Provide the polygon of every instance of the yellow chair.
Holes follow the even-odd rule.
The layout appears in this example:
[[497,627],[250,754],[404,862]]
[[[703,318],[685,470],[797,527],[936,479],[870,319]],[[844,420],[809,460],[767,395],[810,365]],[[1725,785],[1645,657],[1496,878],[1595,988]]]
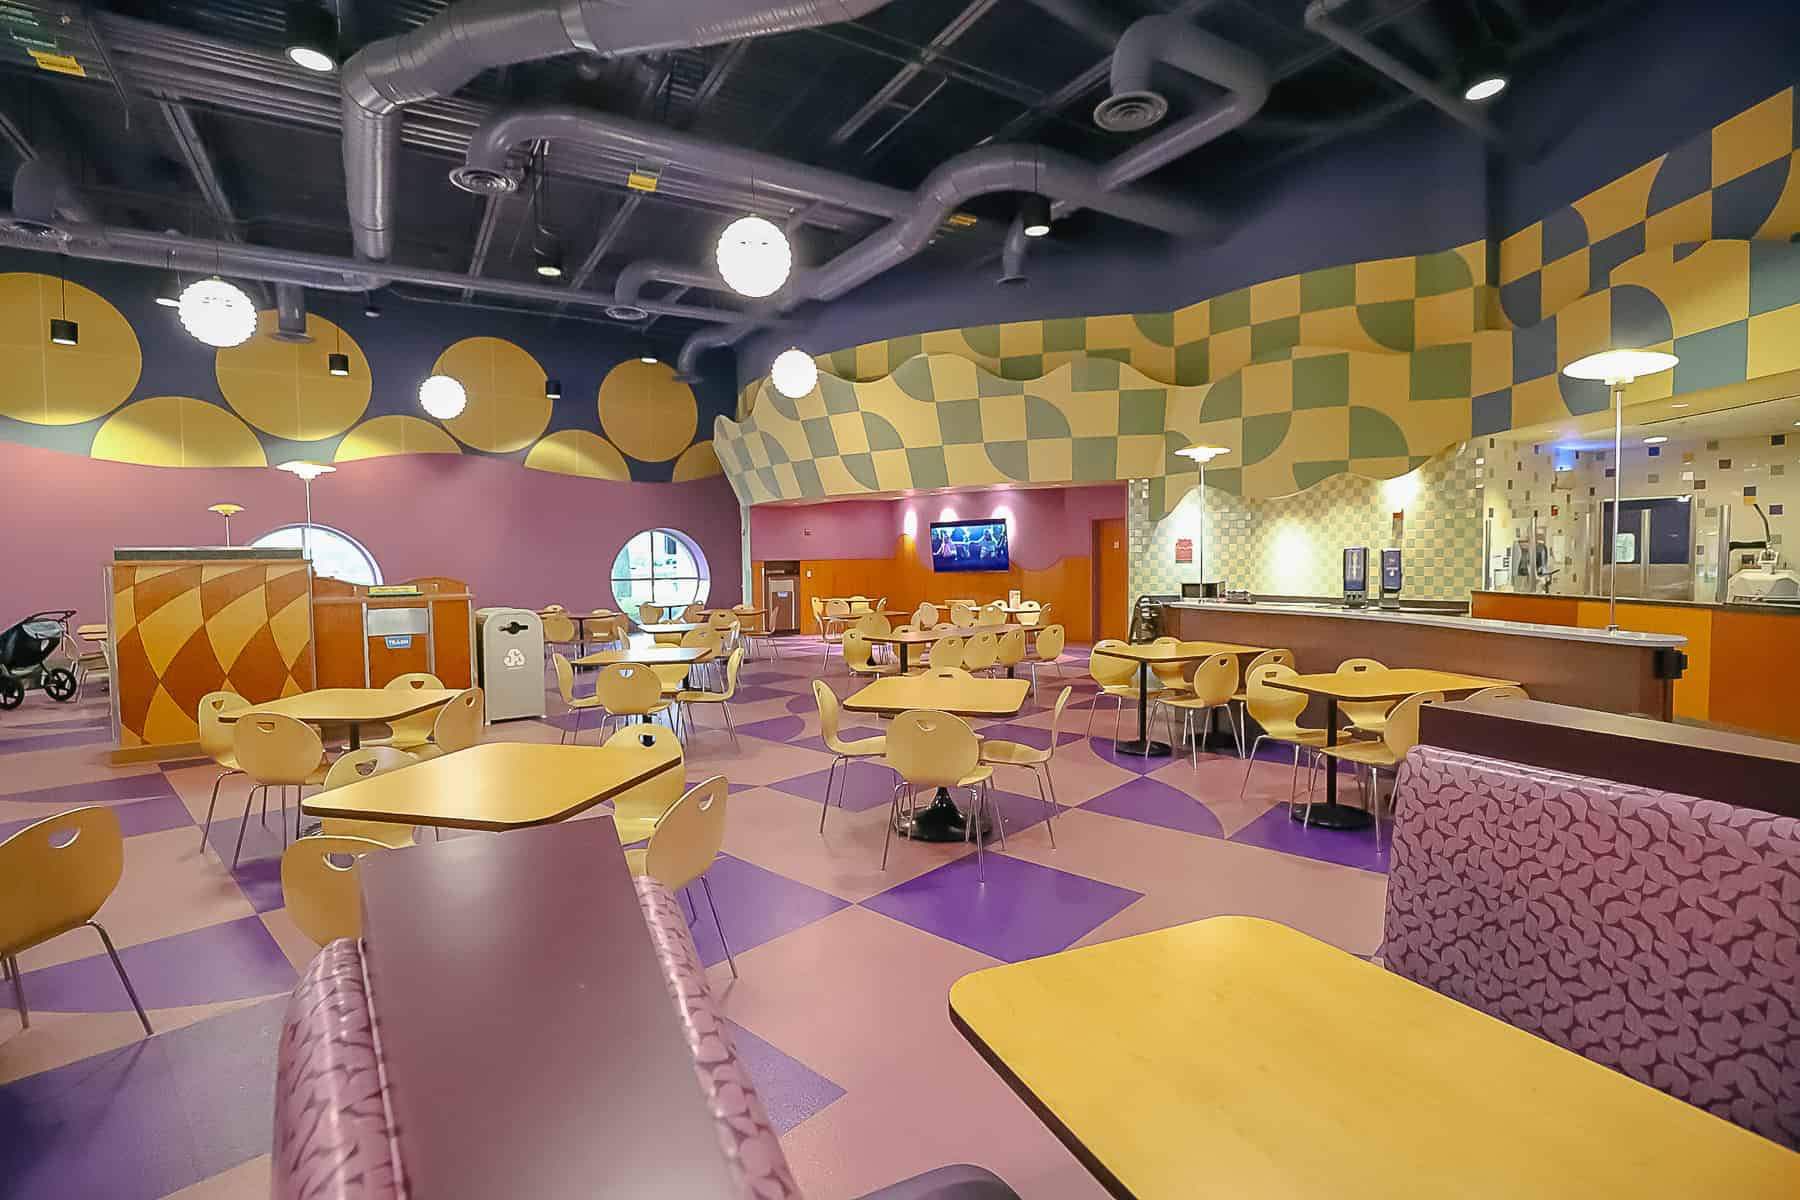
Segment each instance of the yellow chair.
[[574,714],[575,720],[572,728],[562,730],[558,743],[578,742],[582,714],[586,711],[604,708],[597,695],[577,696],[574,692],[574,674],[572,665],[566,657],[559,653],[552,656],[560,695],[567,712]]
[[874,662],[872,658],[872,645],[860,631],[852,630],[845,634],[843,645],[843,655],[845,663],[853,674],[867,676],[884,676],[896,673],[898,669],[895,664]]
[[[1178,662],[1152,664],[1152,672],[1158,681],[1161,690],[1175,692],[1188,691],[1187,677],[1194,669],[1193,662]],[[1149,643],[1153,648],[1179,650],[1181,644],[1180,639],[1170,636],[1161,636]]]
[[434,758],[473,746],[478,742],[485,722],[485,695],[481,688],[473,687],[461,691],[438,711],[433,726],[430,742],[412,752],[420,759]]
[[813,595],[810,599],[810,608],[815,621],[815,626],[821,639],[825,636],[826,628],[824,604],[823,598]]
[[1234,727],[1240,749],[1245,745],[1247,730],[1246,722],[1248,681],[1252,673],[1259,667],[1269,665],[1281,665],[1298,669],[1294,653],[1287,649],[1270,649],[1257,654],[1244,669],[1241,684],[1231,701],[1238,706],[1238,721]]
[[953,635],[944,637],[931,644],[927,657],[928,668],[935,669],[945,667],[958,667],[962,665],[965,648],[965,638]]
[[998,635],[990,628],[984,628],[968,637],[963,648],[961,666],[972,673],[988,670],[996,664],[998,652]]
[[[1197,768],[1197,755],[1209,736],[1214,711],[1223,709],[1230,725],[1229,703],[1238,686],[1239,668],[1236,654],[1221,653],[1199,661],[1183,692],[1166,691],[1155,703],[1162,707],[1170,730],[1171,740],[1178,752],[1180,745],[1191,737],[1191,726],[1197,713],[1203,717],[1199,744],[1191,744],[1193,765]],[[1183,713],[1182,738],[1176,741],[1174,734],[1174,713],[1178,710]],[[1245,751],[1241,743],[1237,748],[1240,755]]]
[[[428,743],[438,714],[436,710],[429,711],[397,719],[390,724],[389,736],[362,739],[364,745],[382,745],[404,750],[413,750]],[[384,685],[384,690],[406,691],[441,690],[444,686],[440,679],[429,672],[414,672],[398,676]]]
[[738,972],[706,878],[723,845],[728,791],[726,778],[716,775],[690,788],[655,824],[645,848],[625,851],[627,862],[633,874],[652,877],[675,893],[699,881],[734,978]]
[[679,621],[683,623],[693,623],[701,621],[704,612],[704,604],[696,601],[685,606],[680,614]]
[[559,604],[546,605],[541,611],[541,614],[558,613],[566,612],[566,607]]
[[[628,845],[648,839],[658,820],[680,799],[683,787],[684,770],[679,767],[658,773],[614,797],[612,803],[614,825],[621,845]],[[674,732],[662,726],[642,724],[615,731],[605,742],[605,746],[626,749],[661,747],[665,753],[672,752],[679,763],[683,758],[682,747]]]
[[305,936],[321,946],[342,938],[358,939],[361,935],[360,864],[365,855],[390,848],[381,842],[352,836],[317,836],[300,839],[287,848],[282,857],[280,871],[284,906],[290,918]]
[[825,602],[823,631],[824,657],[828,658],[831,645],[840,645],[850,617],[850,607],[845,599],[832,599]]
[[123,873],[123,837],[117,814],[108,807],[81,807],[37,821],[0,842],[0,959],[12,981],[16,1006],[24,1028],[31,1026],[17,954],[84,925],[95,929],[135,1009],[146,1035],[154,1032],[106,929],[97,921],[97,913],[116,888]]
[[578,640],[577,629],[572,619],[559,611],[542,617],[542,628],[545,643],[547,647],[563,646],[574,647]]
[[1006,670],[1010,676],[1026,657],[1026,633],[1024,627],[1018,627],[999,634],[995,666]]
[[970,788],[973,811],[966,814],[967,835],[977,843],[978,879],[985,880],[985,839],[980,828],[984,808],[991,810],[991,825],[998,831],[1004,848],[1004,829],[989,789],[993,768],[979,763],[980,742],[970,726],[957,716],[923,710],[908,710],[895,716],[889,728],[885,760],[898,776],[884,839],[882,867],[885,871],[894,824],[903,817],[899,796],[903,790],[909,791],[906,813],[911,813],[918,789]]
[[[1091,706],[1086,736],[1091,738],[1093,722],[1101,699],[1109,696],[1116,701],[1113,741],[1117,742],[1120,715],[1126,701],[1136,702],[1138,691],[1135,676],[1138,670],[1137,664],[1129,660],[1102,653],[1107,649],[1123,647],[1128,644],[1117,639],[1103,639],[1093,645],[1089,661],[1090,676],[1100,689]],[[1160,689],[1150,695],[1160,695]]]
[[666,611],[663,606],[647,602],[639,604],[637,611],[637,618],[640,625],[649,625],[663,623],[666,616]]
[[1369,772],[1365,790],[1365,806],[1374,819],[1377,843],[1380,844],[1380,795],[1377,777],[1378,770],[1396,768],[1418,740],[1419,711],[1424,703],[1443,701],[1442,691],[1413,694],[1398,703],[1387,713],[1381,740],[1348,742],[1321,748],[1321,753],[1328,757],[1368,767]]
[[885,613],[888,605],[888,600],[887,596],[883,595],[874,603],[874,611],[881,613]]
[[976,625],[978,614],[976,607],[968,602],[956,601],[950,605],[950,622],[960,628],[971,628]]
[[200,746],[203,753],[223,769],[215,778],[203,827],[200,849],[204,854],[221,782],[228,776],[242,773],[233,750],[232,727],[219,719],[222,712],[240,712],[250,707],[250,703],[231,691],[216,691],[203,696],[196,711]]
[[[1340,701],[1338,707],[1340,715],[1358,731],[1378,735],[1382,732],[1393,703],[1389,701]],[[1337,673],[1359,673],[1374,670],[1386,670],[1385,664],[1369,658],[1351,658],[1339,663]]]
[[728,649],[733,648],[740,638],[741,621],[734,613],[727,611],[719,611],[711,614],[707,619],[709,629],[721,636],[721,645]]
[[975,676],[968,670],[959,666],[928,668],[923,674],[930,678],[972,680]]
[[685,689],[676,692],[675,702],[684,715],[685,726],[691,737],[695,730],[693,719],[693,705],[717,705],[723,713],[726,727],[731,737],[734,750],[739,744],[728,703],[734,698],[740,670],[745,652],[740,648],[732,651],[724,665],[725,683],[722,691],[691,690]]
[[999,599],[981,607],[977,615],[976,624],[982,627],[993,627],[1004,626],[1008,620],[1005,603]]
[[917,629],[931,629],[939,623],[940,615],[937,606],[927,601],[923,601],[914,612],[911,622]]
[[[1294,764],[1289,803],[1293,804],[1297,789],[1301,748],[1316,751],[1326,744],[1328,734],[1325,729],[1302,726],[1297,722],[1310,700],[1305,694],[1274,686],[1275,681],[1295,677],[1297,672],[1291,664],[1258,661],[1246,673],[1245,721],[1254,720],[1262,731],[1251,744],[1243,783],[1240,788],[1240,798],[1245,794],[1249,777],[1255,765],[1255,754],[1262,741],[1269,740],[1291,744],[1294,748]],[[1308,809],[1310,813],[1310,772]]]
[[606,713],[602,726],[603,733],[606,721],[623,722],[632,717],[639,717],[647,721],[655,716],[670,714],[671,704],[662,699],[662,681],[649,667],[636,664],[619,663],[608,666],[595,679],[595,693]]
[[1050,768],[1057,747],[1060,722],[1074,690],[1065,684],[1054,706],[1049,749],[1044,750],[1022,743],[996,739],[982,739],[980,745],[980,761],[990,766],[1012,766],[1030,770],[1037,782],[1046,808],[1051,846],[1055,849],[1054,818],[1059,809]]
[[751,611],[755,606],[746,603],[736,606],[734,610],[739,616],[741,638],[753,657],[759,646],[766,646],[774,658],[780,659],[779,644],[767,626],[766,618]]
[[680,636],[677,644],[683,649],[700,649],[708,652],[706,656],[690,667],[682,664],[660,664],[659,677],[665,681],[665,694],[672,694],[666,685],[672,678],[677,692],[686,686],[690,675],[704,667],[709,667],[716,672],[718,668],[718,658],[725,650],[726,637],[719,631],[709,627],[688,631]]
[[1467,699],[1530,699],[1528,692],[1522,687],[1515,685],[1497,685],[1482,689],[1470,695]]
[[1020,611],[1017,615],[1018,624],[1022,627],[1029,628],[1034,627],[1040,624],[1044,607],[1040,602],[1033,600],[1022,600],[1019,606]]
[[858,617],[866,615],[874,611],[869,598],[864,595],[857,594],[848,598],[848,609],[849,615]]
[[[323,790],[328,791],[362,779],[370,778],[417,762],[416,757],[401,750],[385,746],[365,747],[345,753],[332,763],[323,780]],[[322,820],[320,832],[323,836],[364,838],[392,848],[415,845],[414,827],[379,821],[327,817]]]
[[[262,791],[266,818],[269,787],[282,788],[281,823],[284,847],[288,842],[284,792],[290,787],[302,794],[304,786],[324,783],[324,748],[319,735],[312,727],[285,716],[251,711],[237,718],[233,724],[233,742],[235,758],[253,785],[248,795],[232,861],[233,870],[237,867],[255,793]],[[296,803],[296,825],[299,819],[298,799]]]
[[1059,623],[1042,627],[1036,635],[1034,651],[1030,662],[1033,696],[1037,689],[1037,670],[1040,665],[1055,671],[1058,678],[1062,679],[1061,656],[1065,646],[1066,632],[1064,626]]
[[819,713],[821,740],[834,756],[828,770],[825,795],[822,801],[819,831],[823,835],[826,811],[830,808],[832,776],[841,766],[843,770],[837,776],[840,809],[848,767],[853,760],[881,757],[886,751],[886,735],[847,741],[840,736],[841,709],[837,695],[821,680],[814,679],[812,687]]

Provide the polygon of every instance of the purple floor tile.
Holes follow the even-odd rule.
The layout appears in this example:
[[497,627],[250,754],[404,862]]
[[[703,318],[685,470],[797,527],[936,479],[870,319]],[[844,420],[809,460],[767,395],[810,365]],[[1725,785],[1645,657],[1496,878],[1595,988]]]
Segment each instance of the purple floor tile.
[[1388,870],[1391,845],[1391,826],[1384,819],[1380,851],[1376,847],[1375,832],[1371,829],[1340,831],[1305,827],[1290,817],[1286,804],[1279,804],[1235,833],[1230,840],[1255,845],[1272,850],[1366,870],[1384,872]]
[[239,888],[257,912],[268,912],[282,907],[284,903],[280,877],[281,858],[277,855],[251,859],[246,857],[232,874]]
[[805,727],[804,720],[795,716],[785,716],[758,721],[738,726],[738,731],[741,736],[750,736],[772,741],[785,742],[799,734]]
[[110,730],[102,728],[25,735],[8,738],[0,743],[0,752],[11,753],[46,750],[73,746],[99,744],[110,740]]
[[[873,724],[853,724],[839,727],[839,739],[846,741],[856,741],[885,735],[886,731],[883,727]],[[822,753],[831,753],[820,736],[813,736],[808,738],[788,741],[790,745],[800,748]],[[859,721],[871,719],[861,715],[856,715],[850,719]]]
[[[981,730],[982,738],[989,740],[1001,740],[1019,743],[1041,750],[1047,750],[1050,745],[1050,729],[1012,723],[1000,723],[986,726]],[[1065,709],[1063,724],[1058,733],[1058,747],[1066,746],[1081,740],[1082,734],[1078,728],[1071,730],[1071,721]]]
[[89,715],[50,720],[21,722],[0,730],[0,753],[12,749],[8,739],[17,736],[32,736],[46,733],[91,730],[108,731],[108,719],[104,713],[94,713]]
[[753,703],[771,700],[789,698],[790,692],[761,684],[745,684],[741,683],[733,699],[747,703]]
[[840,797],[838,779],[844,780],[841,798],[845,811],[860,812],[887,805],[891,802],[893,774],[876,760],[850,762],[848,767],[841,766],[834,772],[829,768],[769,784],[772,789],[818,802],[823,800],[828,773],[832,775],[831,784],[834,808]]
[[[263,858],[278,859],[285,849],[282,822],[272,802],[265,821],[259,803],[253,805],[246,826],[240,801],[235,798],[221,797],[207,839],[207,848],[230,869],[241,824],[245,826],[239,865]],[[288,824],[286,836],[290,842],[293,837],[294,810],[291,806],[284,810]],[[315,824],[317,819],[305,819]]]
[[0,1088],[0,1179],[7,1195],[26,1197],[105,1197],[109,1200],[151,1200],[191,1185],[265,1152],[270,1149],[276,1049],[285,999],[275,999],[34,1075]]
[[0,792],[0,799],[12,802],[44,804],[55,810],[92,805],[176,795],[175,789],[159,770],[146,773],[18,792]]
[[[260,919],[251,916],[119,950],[119,954],[145,1008],[169,1007],[234,1000],[285,991],[294,985],[296,973]],[[23,974],[27,1003],[35,1010],[59,1012],[97,1012],[130,1011],[129,1000],[97,936],[92,930],[78,929],[62,936],[88,941],[92,956]]]
[[726,1024],[741,1062],[747,1070],[764,1105],[771,1124],[777,1134],[783,1134],[816,1114],[845,1094],[844,1089],[734,1022],[727,1020]]
[[810,692],[804,695],[794,696],[788,700],[785,706],[786,711],[793,714],[802,715],[813,712],[817,710],[817,699]]
[[[741,953],[801,927],[848,906],[846,901],[727,855],[719,855],[706,876],[733,954]],[[707,904],[705,891],[697,882],[686,891],[692,903],[692,933],[703,962],[709,965],[725,960],[724,949]]]
[[1203,836],[1223,837],[1222,827],[1216,816],[1200,801],[1158,780],[1140,776],[1082,804],[1083,809]]
[[[112,809],[119,819],[123,834],[127,837],[191,825],[192,819],[185,805],[176,796],[159,796],[153,798],[114,805]],[[47,812],[43,816],[0,822],[0,840],[52,814]]]
[[862,902],[864,907],[1008,962],[1061,951],[1138,899],[1142,894],[991,851],[986,857],[986,882],[978,882],[976,857],[970,854]]

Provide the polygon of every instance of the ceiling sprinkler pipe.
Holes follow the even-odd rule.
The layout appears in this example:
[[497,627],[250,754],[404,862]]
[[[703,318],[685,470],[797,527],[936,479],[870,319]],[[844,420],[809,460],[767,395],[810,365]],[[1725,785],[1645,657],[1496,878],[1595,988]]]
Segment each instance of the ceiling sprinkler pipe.
[[1312,0],[1305,10],[1304,25],[1439,109],[1489,142],[1504,146],[1507,138],[1480,109],[1439,86],[1375,44],[1358,32],[1335,22],[1331,16],[1346,0]]

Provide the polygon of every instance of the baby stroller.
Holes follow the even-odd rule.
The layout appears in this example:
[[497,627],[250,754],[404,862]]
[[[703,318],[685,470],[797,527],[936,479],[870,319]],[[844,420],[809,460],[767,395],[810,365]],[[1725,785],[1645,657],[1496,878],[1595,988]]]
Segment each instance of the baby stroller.
[[[75,610],[36,612],[0,633],[0,709],[9,710],[19,706],[28,688],[41,687],[54,701],[65,702],[73,700],[78,692],[78,682],[73,670],[65,665],[47,666],[47,662],[58,649],[65,647],[68,639],[68,623]],[[65,652],[65,658],[73,661],[75,656]]]

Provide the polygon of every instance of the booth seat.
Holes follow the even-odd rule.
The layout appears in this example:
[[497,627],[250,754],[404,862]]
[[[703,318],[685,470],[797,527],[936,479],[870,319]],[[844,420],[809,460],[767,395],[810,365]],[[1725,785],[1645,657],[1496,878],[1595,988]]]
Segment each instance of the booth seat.
[[[290,996],[278,1051],[272,1179],[273,1200],[399,1200],[407,1195],[379,1048],[379,1028],[366,984],[360,943],[344,938],[321,949]],[[635,879],[639,903],[694,1061],[694,1069],[742,1200],[798,1200],[802,1197],[753,1083],[714,1004],[686,921],[672,893],[652,879]],[[982,1168],[959,1165],[937,1169],[866,1196],[862,1200],[1018,1200],[1014,1191]]]
[[1399,771],[1383,957],[1389,969],[1785,1145],[1800,1148],[1800,821],[1756,809],[1537,768],[1425,745],[1413,749]]

